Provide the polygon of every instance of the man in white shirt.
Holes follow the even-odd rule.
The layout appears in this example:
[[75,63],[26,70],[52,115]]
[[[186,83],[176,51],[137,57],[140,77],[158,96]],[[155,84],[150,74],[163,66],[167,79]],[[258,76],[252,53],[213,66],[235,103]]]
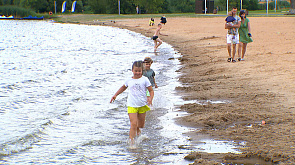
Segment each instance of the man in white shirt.
[[[236,62],[235,58],[236,50],[236,44],[239,44],[239,35],[238,30],[241,24],[241,19],[237,14],[237,8],[235,7],[233,7],[232,11],[231,11],[235,20],[233,23],[233,25],[225,23],[225,29],[228,29],[235,28],[235,35],[231,35],[227,34],[227,48],[229,56],[228,60],[226,61],[231,62]],[[233,50],[231,54],[231,51],[231,43],[233,46]]]

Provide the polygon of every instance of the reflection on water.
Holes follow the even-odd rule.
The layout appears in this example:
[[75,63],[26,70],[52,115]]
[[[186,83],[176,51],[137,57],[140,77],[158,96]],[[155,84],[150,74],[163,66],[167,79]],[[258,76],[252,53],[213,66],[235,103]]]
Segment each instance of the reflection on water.
[[[190,145],[189,140],[182,134],[190,129],[173,124],[173,119],[181,113],[175,107],[175,103],[180,102],[181,98],[175,95],[175,87],[180,85],[175,70],[179,69],[179,62],[175,60],[179,55],[167,44],[162,44],[157,54],[153,53],[153,42],[150,38],[125,30],[107,27],[81,25],[59,24],[42,21],[22,21],[6,20],[0,22],[2,31],[0,37],[0,71],[1,75],[0,86],[0,162],[9,164],[22,163],[27,164],[31,163],[86,164],[90,163],[111,164],[188,164],[182,158],[191,151],[182,149],[178,145]],[[113,104],[109,104],[110,98],[124,82],[126,78],[132,76],[131,67],[132,62],[136,60],[143,60],[147,55],[154,60],[152,67],[156,73],[156,80],[159,88],[155,90],[154,104],[151,111],[147,114],[146,125],[142,132],[145,137],[136,150],[131,150],[126,146],[129,130],[129,121],[126,109],[126,102],[127,92],[122,93]]]

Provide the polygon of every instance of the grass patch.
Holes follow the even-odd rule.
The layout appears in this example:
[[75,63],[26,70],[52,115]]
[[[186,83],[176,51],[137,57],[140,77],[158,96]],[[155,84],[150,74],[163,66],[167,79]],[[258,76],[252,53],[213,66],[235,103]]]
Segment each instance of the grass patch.
[[37,15],[33,10],[20,7],[13,5],[7,5],[5,6],[0,6],[0,12],[2,15],[9,16],[11,15],[15,17],[25,17],[30,15],[34,16],[32,15]]
[[[154,20],[160,19],[160,17],[164,14],[119,14],[121,15],[115,14],[62,14],[53,19],[58,22],[67,23],[90,23],[96,21],[116,20],[117,21],[121,19],[140,19],[145,18],[148,20],[152,17],[156,19]],[[185,13],[181,13],[165,14],[169,22],[169,18],[179,17],[183,17],[187,18],[187,17],[191,18],[210,17],[226,17],[226,11],[222,11],[217,14],[215,14],[209,13],[205,15],[206,14]],[[277,10],[275,13],[273,10],[268,12],[270,13],[267,16],[265,10],[260,10],[256,11],[249,11],[249,13],[248,17],[264,17],[268,16],[269,17],[295,17],[294,15],[285,15],[287,10]]]

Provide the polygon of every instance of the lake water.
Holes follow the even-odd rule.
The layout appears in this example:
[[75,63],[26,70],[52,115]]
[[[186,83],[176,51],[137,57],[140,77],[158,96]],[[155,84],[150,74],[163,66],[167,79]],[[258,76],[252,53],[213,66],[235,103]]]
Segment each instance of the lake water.
[[[170,45],[166,44],[161,45],[157,53],[153,53],[153,41],[149,38],[130,31],[111,27],[64,24],[42,21],[28,21],[6,20],[0,22],[1,31],[0,40],[0,77],[0,164],[28,164],[32,163],[41,164],[91,164],[95,163],[102,164],[188,164],[182,158],[191,151],[178,149],[178,145],[186,145],[190,142],[181,134],[189,129],[174,124],[173,118],[182,114],[173,106],[177,102],[181,102],[180,96],[175,95],[174,88],[179,85],[176,70],[180,68],[178,60],[167,60],[171,58],[176,58],[180,56]],[[129,119],[127,114],[126,105],[127,91],[120,95],[114,103],[109,103],[112,96],[124,82],[126,78],[132,76],[131,67],[134,60],[142,60],[149,55],[154,61],[152,67],[156,73],[156,80],[159,86],[155,91],[154,104],[146,119],[146,126],[142,131],[144,138],[136,150],[130,150],[126,142],[129,136]]]
[[[180,111],[178,107],[188,102],[183,101],[175,92],[175,86],[182,86],[178,81],[178,71],[180,64],[177,58],[181,56],[169,45],[165,43],[159,47],[157,54],[153,52],[153,41],[149,38],[130,31],[111,27],[68,24],[60,24],[43,21],[0,20],[1,31],[0,38],[0,138],[0,164],[138,164],[189,164],[183,158],[194,149],[205,152],[236,152],[233,145],[204,138],[203,143],[192,143],[186,133],[193,129],[174,124],[174,119],[187,114]],[[121,87],[127,78],[132,76],[131,67],[133,61],[142,60],[148,56],[154,60],[152,67],[156,73],[156,81],[159,87],[155,91],[155,97],[153,103],[152,110],[147,113],[145,128],[142,129],[143,139],[136,149],[130,149],[127,143],[130,125],[126,106],[127,92],[122,93],[113,104],[108,103],[114,93]]]

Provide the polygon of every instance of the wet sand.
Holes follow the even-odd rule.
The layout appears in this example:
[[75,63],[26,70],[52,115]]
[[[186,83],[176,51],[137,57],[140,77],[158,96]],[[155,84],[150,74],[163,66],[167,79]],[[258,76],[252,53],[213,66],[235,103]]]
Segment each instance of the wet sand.
[[[193,153],[185,158],[195,160],[194,164],[218,164],[222,162],[231,162],[232,158],[242,162],[259,160],[264,162],[286,164],[295,164],[295,123],[294,119],[295,103],[295,48],[294,44],[295,38],[295,17],[249,17],[251,25],[254,42],[248,44],[245,61],[233,63],[227,62],[228,55],[226,47],[226,31],[224,27],[224,17],[192,18],[168,18],[168,23],[162,27],[161,32],[170,36],[159,36],[164,41],[171,45],[184,56],[180,59],[182,67],[179,71],[183,75],[179,78],[183,85],[176,88],[185,100],[192,100],[205,101],[204,105],[196,104],[187,104],[181,107],[181,111],[187,111],[189,115],[176,121],[183,125],[201,128],[188,134],[193,142],[198,140],[200,134],[216,139],[240,142],[247,142],[240,149],[243,154],[212,154],[197,152]],[[157,26],[148,26],[149,19],[127,19],[125,20],[117,20],[116,23],[105,21],[105,25],[114,26],[131,30],[147,36],[152,36]],[[227,103],[212,104],[206,100],[219,101],[227,101]],[[160,18],[155,18],[157,24]]]

